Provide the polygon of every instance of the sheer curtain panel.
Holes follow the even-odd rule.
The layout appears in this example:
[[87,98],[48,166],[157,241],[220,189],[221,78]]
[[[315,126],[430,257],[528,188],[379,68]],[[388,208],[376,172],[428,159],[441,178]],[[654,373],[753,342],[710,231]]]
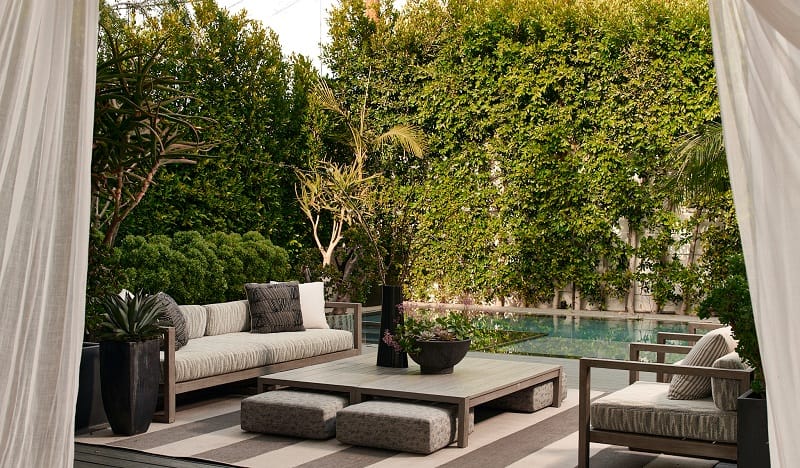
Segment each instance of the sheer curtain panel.
[[0,461],[1,467],[48,467],[71,466],[73,457],[73,429],[79,357],[82,338],[89,223],[91,150],[98,11],[98,0],[0,0],[0,324]]
[[795,308],[800,302],[800,140],[800,3],[793,0],[710,0],[711,21],[725,144],[744,252],[767,388],[771,467],[795,467],[800,463],[800,431],[797,423],[800,419],[797,391],[800,386],[800,353],[794,345],[800,343],[800,323]]

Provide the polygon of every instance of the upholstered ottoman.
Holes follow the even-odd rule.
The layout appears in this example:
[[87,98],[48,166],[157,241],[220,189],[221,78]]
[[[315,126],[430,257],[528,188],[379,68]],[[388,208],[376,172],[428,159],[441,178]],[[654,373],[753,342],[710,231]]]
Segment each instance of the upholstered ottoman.
[[[552,405],[553,399],[553,382],[546,382],[541,384],[513,393],[486,403],[484,406],[510,411],[531,413]],[[562,369],[560,381],[560,399],[563,401],[566,397],[567,392],[566,381],[566,375]]]
[[337,395],[288,390],[279,390],[259,394],[243,399],[241,405],[241,428],[246,431],[293,436],[312,439],[327,439],[333,437],[336,431],[336,415],[338,411],[347,406],[349,401],[347,397]]
[[[457,432],[457,422],[455,406],[399,401],[373,400],[349,406],[339,411],[336,418],[336,436],[339,441],[348,444],[424,454],[428,454],[447,446],[455,440]],[[470,430],[474,424],[474,413],[470,413]]]

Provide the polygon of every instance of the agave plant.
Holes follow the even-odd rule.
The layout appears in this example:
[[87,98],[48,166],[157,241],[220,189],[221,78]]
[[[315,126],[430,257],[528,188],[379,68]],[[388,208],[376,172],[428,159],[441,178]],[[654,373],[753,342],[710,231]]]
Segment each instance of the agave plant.
[[158,321],[159,317],[163,310],[163,306],[155,295],[148,295],[140,291],[135,294],[128,293],[123,296],[112,294],[106,295],[99,300],[104,310],[99,336],[102,340],[115,341],[144,341],[158,337],[162,334]]

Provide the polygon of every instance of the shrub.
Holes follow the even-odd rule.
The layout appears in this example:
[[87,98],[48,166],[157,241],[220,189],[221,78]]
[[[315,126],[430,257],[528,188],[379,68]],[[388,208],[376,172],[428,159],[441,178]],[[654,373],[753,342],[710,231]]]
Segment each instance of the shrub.
[[122,286],[130,290],[142,290],[153,293],[163,291],[169,294],[180,304],[200,304],[226,301],[244,298],[244,283],[286,279],[289,271],[288,256],[285,250],[272,244],[270,240],[255,232],[251,232],[241,236],[237,234],[213,233],[205,237],[194,231],[177,232],[172,238],[162,235],[148,237],[138,236],[126,236],[115,250]]

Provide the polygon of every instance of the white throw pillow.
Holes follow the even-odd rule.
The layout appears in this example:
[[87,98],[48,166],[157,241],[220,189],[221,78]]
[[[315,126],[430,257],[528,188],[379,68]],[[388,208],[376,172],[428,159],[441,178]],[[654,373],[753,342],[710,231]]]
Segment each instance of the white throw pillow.
[[324,282],[313,282],[311,283],[303,283],[299,284],[300,300],[301,311],[303,319],[303,326],[307,329],[326,329],[330,328],[326,320],[324,306],[325,308],[324,286]]
[[[300,305],[304,328],[309,329],[329,329],[324,310],[325,306],[324,287],[324,282],[314,282],[310,283],[299,283]],[[281,283],[283,282],[270,281],[270,283]]]

